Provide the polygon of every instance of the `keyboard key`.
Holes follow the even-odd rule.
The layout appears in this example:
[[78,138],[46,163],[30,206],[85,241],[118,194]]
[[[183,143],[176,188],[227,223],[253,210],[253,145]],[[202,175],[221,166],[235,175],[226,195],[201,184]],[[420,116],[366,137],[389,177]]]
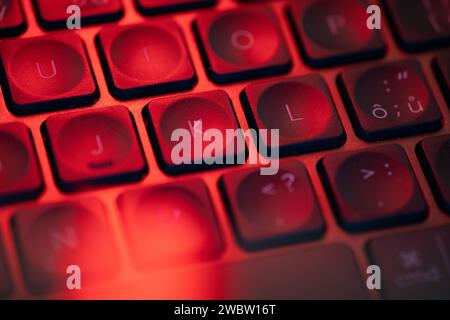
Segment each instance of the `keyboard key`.
[[193,87],[196,82],[196,76],[186,46],[179,29],[175,22],[168,20],[162,22],[123,26],[109,26],[102,29],[97,38],[104,67],[111,93],[119,99],[127,99],[189,89]]
[[359,136],[366,141],[374,141],[393,138],[437,130],[443,126],[443,118],[419,64],[415,61],[405,60],[375,66],[367,68],[356,68],[343,72],[338,81],[354,126]]
[[[157,99],[152,100],[144,110],[144,117],[154,146],[157,150],[156,156],[163,170],[171,174],[176,174],[215,168],[222,165],[229,164],[228,158],[234,159],[242,156],[245,152],[245,142],[242,135],[237,134],[235,139],[228,139],[221,144],[223,148],[211,148],[207,133],[211,129],[219,132],[225,140],[227,130],[232,130],[236,132],[239,128],[230,100],[226,93],[220,90]],[[186,139],[177,133],[180,129],[189,135]],[[190,151],[182,147],[188,144]]]
[[386,4],[391,21],[394,26],[394,32],[400,45],[407,50],[412,51],[423,50],[439,46],[447,45],[450,40],[450,2],[447,0],[425,0],[417,1],[395,0],[385,0]]
[[[269,81],[252,84],[245,89],[243,103],[247,116],[252,127],[256,129],[278,129],[280,134],[280,155],[296,154],[310,151],[330,148],[342,145],[346,138],[345,133],[326,84],[320,76],[316,75],[302,77],[292,78],[279,81]],[[265,140],[266,145],[271,143]]]
[[75,5],[79,6],[81,13],[81,27],[92,24],[96,24],[118,20],[123,14],[123,9],[121,0],[61,0],[57,1],[47,0],[35,0],[35,5],[39,21],[42,26],[47,29],[61,29],[67,27],[67,19],[73,15],[73,12],[69,13],[67,11],[71,5]]
[[375,239],[369,242],[369,250],[371,261],[375,264],[379,265],[382,273],[382,289],[385,298],[395,300],[403,299],[407,300],[442,299],[450,299],[450,226],[439,227]]
[[95,80],[92,74],[82,41],[77,35],[71,32],[66,32],[39,37],[22,39],[16,39],[3,42],[0,46],[4,76],[4,89],[5,97],[12,112],[18,114],[26,114],[42,112],[55,109],[77,107],[92,104],[96,101],[99,95]]
[[434,60],[433,65],[439,81],[440,81],[441,87],[447,100],[448,105],[450,106],[450,50],[449,50],[442,53]]
[[261,175],[259,168],[240,171],[225,175],[221,182],[225,195],[233,224],[239,240],[243,247],[250,250],[259,249],[318,238],[324,233],[325,227],[321,212],[307,173],[303,165],[295,161],[281,162],[281,168],[276,175]]
[[136,0],[136,4],[140,12],[147,15],[159,14],[193,9],[210,6],[215,4],[216,0]]
[[427,207],[407,157],[401,147],[397,145],[388,145],[380,147],[328,156],[323,159],[320,164],[320,170],[325,184],[336,212],[339,223],[347,230],[351,232],[356,232],[422,221],[427,216]]
[[24,200],[37,197],[43,189],[43,183],[33,144],[30,138],[30,134],[26,126],[20,123],[0,124],[0,204]]
[[111,277],[116,268],[116,259],[109,232],[106,227],[104,207],[97,201],[92,199],[78,202],[70,202],[47,205],[33,206],[18,210],[12,220],[12,225],[17,243],[20,259],[26,282],[31,292],[36,293],[45,293],[62,290],[68,290],[66,284],[68,276],[66,271],[69,266],[78,266],[82,274],[82,288],[94,282],[102,281]]
[[108,186],[114,183],[120,183],[139,180],[146,174],[147,168],[131,114],[125,107],[111,107],[93,111],[72,113],[50,117],[45,123],[44,132],[50,157],[58,184],[64,191],[73,191],[93,187]]
[[420,143],[418,151],[423,165],[435,195],[442,210],[450,213],[450,172],[449,168],[450,158],[450,135],[445,135],[426,139]]
[[244,7],[240,9],[202,13],[195,22],[195,28],[203,55],[209,77],[217,83],[227,83],[252,78],[279,74],[287,72],[291,67],[292,62],[283,36],[274,13],[268,8],[264,6],[258,7]]
[[4,299],[10,295],[12,290],[12,287],[10,277],[8,270],[7,264],[3,248],[0,242],[0,299]]
[[379,57],[383,55],[385,51],[385,47],[380,34],[377,30],[372,30],[367,27],[367,4],[359,0],[345,0],[341,1],[327,0],[309,0],[305,1],[296,1],[289,12],[291,21],[303,55],[307,63],[313,67],[322,67],[344,63]]
[[19,34],[25,31],[26,27],[26,23],[21,6],[20,1],[14,0],[0,0],[0,37],[14,36]]
[[138,264],[145,268],[158,268],[181,264],[186,264],[213,259],[219,256],[224,248],[212,205],[205,185],[199,179],[178,185],[174,184],[165,185],[127,192],[119,197],[119,206],[130,247]]

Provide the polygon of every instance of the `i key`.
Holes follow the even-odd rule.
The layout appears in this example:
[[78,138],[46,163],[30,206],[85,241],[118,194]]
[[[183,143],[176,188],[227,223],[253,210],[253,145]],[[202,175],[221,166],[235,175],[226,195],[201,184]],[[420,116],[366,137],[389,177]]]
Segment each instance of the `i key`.
[[19,34],[25,31],[26,27],[26,23],[20,1],[14,0],[0,0],[0,37],[14,36]]
[[93,104],[99,96],[96,83],[81,39],[73,32],[62,32],[44,36],[32,38],[8,40],[0,44],[3,71],[2,75],[4,92],[8,105],[12,112],[18,114],[26,114],[37,113],[51,110],[83,106]]
[[149,15],[167,13],[179,11],[205,7],[213,5],[217,0],[135,0],[137,7],[142,14]]
[[448,105],[450,106],[450,50],[446,50],[438,55],[436,59],[433,62],[433,66],[438,79],[445,97],[446,97]]
[[239,239],[243,247],[250,250],[261,249],[301,241],[311,240],[319,237],[323,234],[325,227],[321,212],[319,207],[306,170],[302,164],[294,161],[281,162],[280,169],[276,175],[267,176],[261,174],[259,169],[250,169],[225,175],[221,182],[230,212],[230,216]]
[[65,191],[73,191],[98,186],[106,186],[111,184],[138,180],[142,178],[147,171],[147,168],[131,114],[125,107],[111,107],[88,112],[79,112],[49,117],[43,128],[48,150],[58,185]]
[[374,229],[408,223],[418,222],[426,218],[427,207],[408,159],[402,148],[396,144],[347,153],[338,154],[325,157],[320,163],[319,168],[337,215],[338,220],[345,229],[351,232],[355,232]]
[[8,270],[7,263],[5,256],[2,242],[0,242],[0,299],[4,299],[10,295],[12,290],[12,289],[9,272]]
[[360,137],[367,141],[374,141],[393,138],[438,130],[443,126],[443,118],[441,113],[419,64],[413,60],[404,60],[383,64],[378,64],[372,67],[358,67],[343,72],[338,81],[342,93],[354,127]]

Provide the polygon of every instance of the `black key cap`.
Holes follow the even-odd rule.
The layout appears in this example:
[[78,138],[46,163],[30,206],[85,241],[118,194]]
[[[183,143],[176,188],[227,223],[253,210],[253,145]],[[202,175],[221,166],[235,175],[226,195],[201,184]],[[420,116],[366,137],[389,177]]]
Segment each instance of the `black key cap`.
[[336,211],[338,220],[345,229],[351,232],[355,232],[421,221],[426,217],[427,207],[407,157],[402,148],[396,144],[347,153],[332,155],[324,158],[321,162],[319,167],[323,176],[324,182],[330,194],[332,202]]
[[370,241],[369,246],[369,252],[372,263],[379,265],[381,270],[382,288],[384,297],[388,299],[450,299],[450,226],[435,228],[381,238]]
[[11,284],[10,277],[8,273],[8,270],[5,257],[3,250],[3,248],[0,242],[0,299],[5,298],[11,293],[12,289]]
[[433,65],[436,74],[441,86],[443,92],[450,107],[450,50],[446,50],[448,51],[443,52],[434,60]]
[[385,51],[385,47],[381,37],[379,31],[367,28],[367,5],[364,1],[356,0],[342,0],[338,1],[332,0],[304,0],[294,2],[290,12],[290,18],[300,46],[303,55],[307,63],[314,67],[320,67],[378,57],[383,55]]
[[419,155],[434,193],[441,208],[446,212],[450,213],[450,155],[450,135],[446,135],[425,139],[419,146]]
[[359,136],[366,141],[374,141],[427,132],[440,129],[443,124],[442,115],[421,69],[419,64],[412,60],[405,60],[375,66],[368,68],[364,67],[351,69],[342,73],[338,81],[354,126]]
[[414,1],[408,0],[386,0],[385,2],[392,22],[394,26],[394,31],[400,45],[407,50],[412,51],[422,50],[442,45],[448,45],[450,38],[450,1],[446,0],[418,0]]

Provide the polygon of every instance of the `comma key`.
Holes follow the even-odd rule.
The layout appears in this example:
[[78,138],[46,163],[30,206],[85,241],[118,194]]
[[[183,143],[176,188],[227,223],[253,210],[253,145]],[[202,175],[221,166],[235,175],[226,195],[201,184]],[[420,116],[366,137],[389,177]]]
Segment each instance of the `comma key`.
[[450,299],[450,226],[431,229],[380,238],[370,241],[369,246],[369,254],[373,263],[380,266],[382,274],[382,288],[385,299]]

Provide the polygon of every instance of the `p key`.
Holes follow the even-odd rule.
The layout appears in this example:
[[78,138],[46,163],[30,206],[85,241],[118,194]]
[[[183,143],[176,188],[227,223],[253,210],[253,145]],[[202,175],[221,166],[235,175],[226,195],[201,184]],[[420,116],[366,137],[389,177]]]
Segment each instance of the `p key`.
[[82,40],[74,33],[67,32],[32,38],[9,40],[0,44],[3,71],[3,81],[5,97],[12,112],[18,114],[26,114],[37,113],[55,109],[77,107],[91,104],[95,102],[99,95],[96,83],[87,58]]
[[51,117],[45,122],[44,131],[47,147],[56,177],[58,185],[65,191],[72,191],[96,186],[138,180],[146,173],[147,169],[146,165],[133,121],[129,112],[125,107],[112,107],[89,112],[80,112]]

